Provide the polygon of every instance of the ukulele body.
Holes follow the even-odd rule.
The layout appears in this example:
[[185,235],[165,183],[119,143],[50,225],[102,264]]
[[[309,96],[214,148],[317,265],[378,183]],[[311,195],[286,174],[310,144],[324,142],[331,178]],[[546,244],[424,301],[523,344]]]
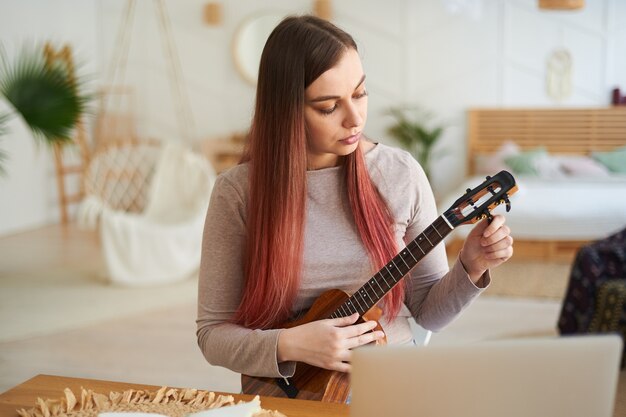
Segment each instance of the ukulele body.
[[[293,377],[287,378],[288,384],[284,378],[241,376],[243,394],[277,397],[294,398],[306,400],[314,400],[328,402],[345,403],[350,393],[350,385],[349,374],[316,367],[302,362],[298,362]],[[327,318],[341,305],[349,298],[348,294],[340,290],[335,289],[324,292],[315,302],[305,315],[297,320],[278,327],[283,328],[289,328]],[[383,312],[380,308],[375,307],[358,319],[357,323],[370,320],[378,321]],[[376,330],[383,330],[378,323]]]

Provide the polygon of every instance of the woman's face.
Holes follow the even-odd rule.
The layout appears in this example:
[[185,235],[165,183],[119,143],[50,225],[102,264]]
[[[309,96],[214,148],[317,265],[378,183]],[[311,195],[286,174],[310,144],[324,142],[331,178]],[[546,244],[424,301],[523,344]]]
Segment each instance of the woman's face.
[[308,150],[308,169],[311,170],[337,166],[339,157],[347,155],[355,151],[361,139],[361,134],[367,118],[367,94],[364,81],[365,77],[359,55],[354,49],[348,49],[336,65],[319,76],[305,91],[305,121],[307,130]]

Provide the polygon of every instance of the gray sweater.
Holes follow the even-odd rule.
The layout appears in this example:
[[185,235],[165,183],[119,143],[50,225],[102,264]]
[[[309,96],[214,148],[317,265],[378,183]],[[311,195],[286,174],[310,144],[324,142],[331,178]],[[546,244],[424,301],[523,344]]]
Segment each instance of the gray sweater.
[[[239,304],[244,284],[242,252],[246,235],[246,208],[248,200],[248,165],[243,163],[219,175],[213,190],[205,224],[199,281],[197,329],[198,343],[206,359],[212,364],[250,375],[274,377],[294,375],[295,362],[277,363],[277,343],[280,330],[251,330],[230,322]],[[376,273],[360,240],[349,206],[339,166],[307,172],[307,191],[303,265],[300,290],[294,304],[294,312],[309,308],[318,296],[326,290],[338,288],[351,294]],[[476,286],[470,279],[458,259],[449,271],[444,244],[439,244],[408,274],[405,305],[396,319],[390,323],[384,316],[380,321],[390,344],[411,343],[412,335],[407,318],[413,316],[424,328],[437,331],[452,321],[491,281],[487,272]],[[412,156],[405,151],[379,144],[364,155],[372,179],[387,202],[395,220],[394,229],[398,249],[403,248],[439,216],[429,183],[422,169]]]

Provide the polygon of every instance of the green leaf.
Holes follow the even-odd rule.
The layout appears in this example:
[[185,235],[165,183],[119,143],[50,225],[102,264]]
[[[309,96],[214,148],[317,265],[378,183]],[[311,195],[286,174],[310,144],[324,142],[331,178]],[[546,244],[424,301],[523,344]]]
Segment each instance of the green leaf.
[[80,95],[79,90],[81,86],[81,81],[72,82],[67,72],[62,65],[46,65],[41,48],[29,49],[24,48],[17,57],[13,65],[10,65],[4,50],[0,50],[0,59],[2,64],[0,68],[0,94],[4,95],[24,120],[33,132],[35,137],[39,138],[50,144],[70,140],[74,126],[85,109],[87,97]]

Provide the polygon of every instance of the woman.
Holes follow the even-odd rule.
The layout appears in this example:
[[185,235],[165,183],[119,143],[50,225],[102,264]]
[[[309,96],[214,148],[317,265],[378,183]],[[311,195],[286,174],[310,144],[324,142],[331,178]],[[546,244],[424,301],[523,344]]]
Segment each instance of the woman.
[[354,40],[346,33],[326,21],[310,16],[288,17],[275,28],[265,45],[260,64],[255,111],[243,163],[222,174],[216,182],[206,220],[199,285],[197,331],[199,345],[208,362],[248,375],[274,377],[292,377],[297,362],[349,373],[350,350],[386,336],[389,343],[412,343],[408,317],[413,316],[423,327],[437,331],[454,319],[490,282],[488,271],[512,256],[512,239],[502,216],[494,216],[492,223],[480,222],[471,232],[455,264],[449,271],[444,245],[436,247],[383,299],[384,314],[380,321],[385,333],[373,330],[375,322],[356,324],[357,316],[322,320],[287,329],[276,328],[299,312],[307,309],[323,291],[337,287],[351,294],[438,217],[432,192],[423,170],[407,152],[371,142],[362,135],[368,113],[365,77]]

